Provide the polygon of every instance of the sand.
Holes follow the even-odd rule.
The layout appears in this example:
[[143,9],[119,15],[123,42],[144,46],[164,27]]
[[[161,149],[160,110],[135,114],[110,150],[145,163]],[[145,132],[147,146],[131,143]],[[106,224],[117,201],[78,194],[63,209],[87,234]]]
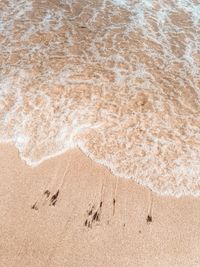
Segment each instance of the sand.
[[[92,161],[79,150],[71,150],[64,154],[46,161],[34,169],[27,165],[19,158],[17,149],[12,144],[2,144],[0,148],[0,208],[1,212],[0,227],[0,267],[7,267],[17,266],[22,267],[56,266],[62,267],[123,267],[128,266],[151,267],[200,266],[200,199],[192,197],[173,198],[169,197],[161,197],[151,193],[148,189],[135,183],[134,181],[118,178],[112,175],[108,169]],[[153,200],[152,211],[152,222],[146,222],[151,200]],[[51,201],[52,195],[56,194],[59,189],[58,198]],[[113,208],[113,197],[116,197],[115,210]],[[43,194],[46,190],[50,191],[51,195]],[[96,211],[96,220],[91,221]]]

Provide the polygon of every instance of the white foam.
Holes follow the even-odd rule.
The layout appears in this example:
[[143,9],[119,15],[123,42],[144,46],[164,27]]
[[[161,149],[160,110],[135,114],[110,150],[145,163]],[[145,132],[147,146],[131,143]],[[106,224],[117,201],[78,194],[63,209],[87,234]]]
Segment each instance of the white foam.
[[[198,34],[199,6],[191,1],[179,1],[171,3],[162,0],[155,2],[148,0],[137,2],[126,0],[103,1],[99,3],[88,1],[61,1],[61,8],[43,0],[42,9],[38,9],[39,14],[32,22],[31,17],[36,1],[11,0],[2,12],[0,27],[0,32],[4,37],[0,44],[0,55],[3,60],[2,67],[3,71],[0,78],[0,142],[13,141],[19,150],[21,158],[33,167],[47,159],[73,148],[79,148],[92,159],[108,167],[115,174],[128,179],[133,179],[162,195],[200,195],[200,170],[198,162],[200,157],[200,142],[199,127],[200,123],[199,88],[199,64],[197,55],[200,51],[200,38]],[[179,11],[184,11],[192,21],[192,26],[179,19],[174,20],[172,15],[180,16]]]

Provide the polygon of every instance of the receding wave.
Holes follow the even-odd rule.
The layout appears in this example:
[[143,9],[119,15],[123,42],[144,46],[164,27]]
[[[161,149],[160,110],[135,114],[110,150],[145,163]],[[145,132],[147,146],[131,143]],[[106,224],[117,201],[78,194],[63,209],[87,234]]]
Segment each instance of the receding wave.
[[89,1],[73,0],[0,0],[0,142],[13,141],[20,152],[20,156],[29,164],[34,166],[46,159],[72,148],[78,147],[93,159],[109,167],[114,174],[133,179],[160,194],[177,195],[200,195],[200,48],[200,6],[196,0],[175,1],[163,0],[158,1],[144,0],[140,1],[130,0],[93,0]]

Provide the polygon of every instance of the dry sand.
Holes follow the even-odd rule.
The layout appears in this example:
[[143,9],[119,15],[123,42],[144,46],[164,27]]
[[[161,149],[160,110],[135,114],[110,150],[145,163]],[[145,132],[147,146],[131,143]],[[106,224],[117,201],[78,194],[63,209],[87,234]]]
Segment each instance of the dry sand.
[[[75,267],[123,267],[128,266],[151,267],[164,266],[168,267],[181,266],[200,266],[200,199],[191,197],[175,198],[152,195],[153,201],[152,222],[147,223],[146,219],[148,214],[151,196],[150,191],[134,182],[115,177],[104,167],[93,162],[78,150],[70,151],[62,155],[44,162],[40,166],[33,168],[29,167],[19,158],[17,150],[11,145],[6,144],[0,146],[0,208],[1,212],[0,227],[0,267],[7,267],[17,266],[22,267],[56,266]],[[52,195],[60,189],[55,205],[50,205]],[[113,216],[113,200],[117,179],[115,214]],[[49,190],[51,195],[44,195],[44,190]],[[37,202],[38,210],[31,208]],[[97,210],[95,221],[91,220]],[[88,222],[92,223],[88,228]]]

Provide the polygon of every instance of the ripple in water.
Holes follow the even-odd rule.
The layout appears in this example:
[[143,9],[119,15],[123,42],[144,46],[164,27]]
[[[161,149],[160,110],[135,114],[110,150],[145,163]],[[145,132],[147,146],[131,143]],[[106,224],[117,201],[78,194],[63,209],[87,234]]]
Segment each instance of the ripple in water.
[[153,1],[115,0],[111,1],[101,0],[86,1],[48,0],[39,1],[33,0],[2,0],[0,4],[0,62],[1,66],[0,81],[0,138],[2,142],[13,141],[19,150],[22,158],[30,165],[36,165],[45,159],[63,152],[70,148],[78,147],[93,159],[109,167],[114,174],[133,179],[160,194],[175,195],[200,195],[200,42],[200,6],[196,0],[172,1],[167,0]]

